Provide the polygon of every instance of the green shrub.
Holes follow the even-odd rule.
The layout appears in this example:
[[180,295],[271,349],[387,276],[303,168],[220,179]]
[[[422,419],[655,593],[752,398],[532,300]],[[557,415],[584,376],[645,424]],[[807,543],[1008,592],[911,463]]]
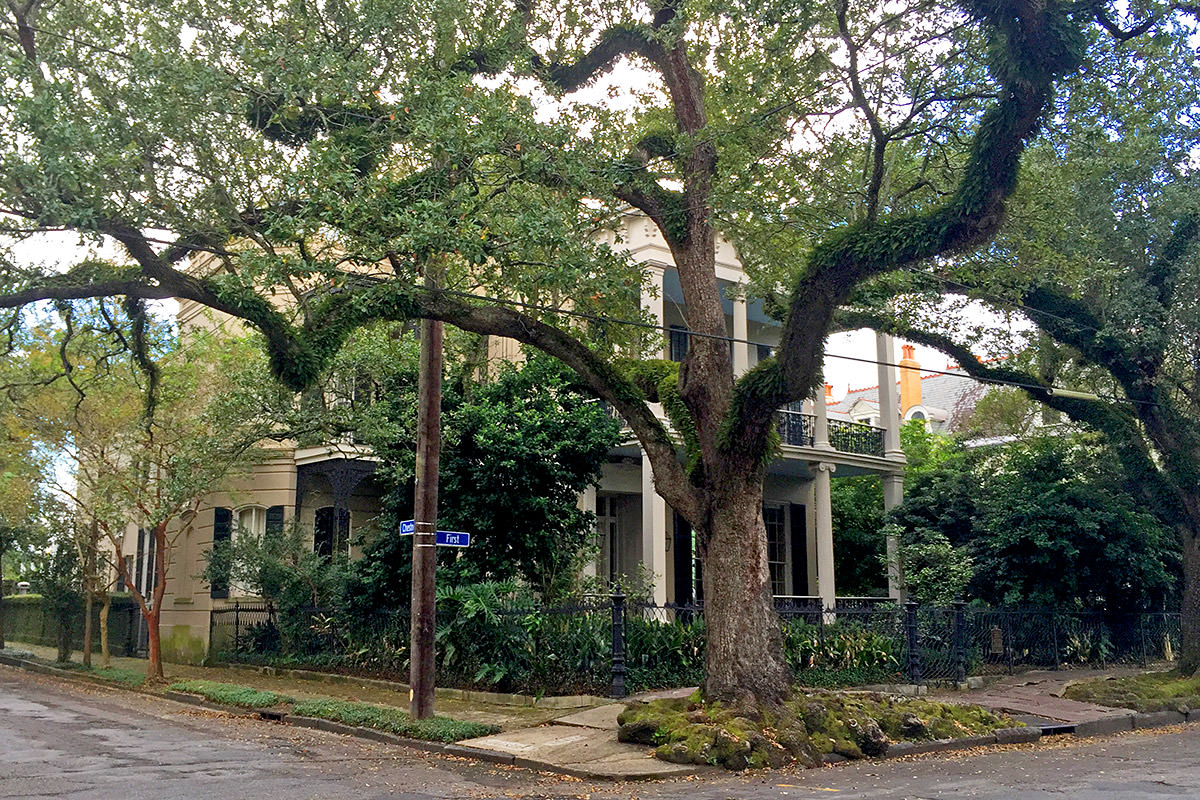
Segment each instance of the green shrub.
[[292,701],[289,696],[270,691],[264,691],[244,686],[205,680],[187,680],[174,683],[167,687],[169,690],[199,695],[213,702],[245,708],[268,708]]
[[323,698],[296,702],[292,707],[292,714],[329,720],[355,726],[368,727],[412,738],[431,741],[450,742],[483,736],[498,732],[497,727],[481,723],[460,721],[438,716],[414,721],[409,714],[398,708],[355,702]]

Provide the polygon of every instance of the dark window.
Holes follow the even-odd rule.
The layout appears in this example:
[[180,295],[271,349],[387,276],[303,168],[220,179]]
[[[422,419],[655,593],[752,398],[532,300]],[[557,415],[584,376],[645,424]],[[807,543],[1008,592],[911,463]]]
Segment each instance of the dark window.
[[786,561],[785,512],[783,506],[769,505],[763,505],[763,516],[767,534],[768,562],[771,585],[771,591],[773,595],[786,595]]
[[757,344],[757,359],[759,363],[770,358],[773,356],[773,351],[772,347],[764,344]]
[[145,585],[144,581],[145,575],[146,541],[145,530],[139,527],[137,537],[137,543],[135,563],[134,584],[134,588],[139,594],[145,595]]
[[683,326],[671,325],[668,332],[669,352],[669,359],[676,362],[681,362],[687,354],[689,347],[689,337],[687,329]]
[[265,532],[268,534],[278,534],[282,533],[284,525],[284,506],[273,506],[267,509],[265,523]]
[[337,553],[345,553],[349,539],[350,527],[350,518],[349,511],[345,509],[336,509],[332,505],[316,509],[314,520],[314,531],[313,550],[317,555],[330,557]]
[[229,558],[231,545],[232,523],[233,512],[231,508],[214,508],[213,541],[212,552],[215,565],[214,573],[211,577],[210,592],[210,597],[219,599],[228,598],[229,594],[229,573],[230,567]]

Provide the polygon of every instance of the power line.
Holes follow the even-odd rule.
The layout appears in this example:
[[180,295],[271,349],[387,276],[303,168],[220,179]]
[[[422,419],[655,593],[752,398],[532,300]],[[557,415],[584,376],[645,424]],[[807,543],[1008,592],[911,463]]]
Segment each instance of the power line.
[[[605,324],[615,324],[670,333],[674,329],[667,325],[639,320],[624,319],[598,314],[535,304],[522,301],[475,294],[459,290],[441,289],[441,293],[470,299],[523,308],[544,313],[560,314]],[[1079,394],[1075,390],[1051,384],[1044,385],[1007,379],[977,377],[965,371],[943,370],[911,366],[859,356],[852,356],[824,351],[823,356],[827,358],[898,368],[912,369],[924,373],[965,378],[979,383],[1053,392]],[[699,332],[683,329],[685,335],[732,343],[741,343],[775,349],[778,345],[728,335]],[[1157,405],[1153,402],[1107,395],[1095,394],[1098,399],[1131,404]],[[385,279],[375,279],[381,282]]]

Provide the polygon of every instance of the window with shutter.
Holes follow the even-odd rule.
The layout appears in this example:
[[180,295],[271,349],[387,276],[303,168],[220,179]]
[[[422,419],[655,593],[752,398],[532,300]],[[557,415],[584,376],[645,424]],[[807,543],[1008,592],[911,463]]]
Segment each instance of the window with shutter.
[[282,534],[284,526],[284,507],[281,505],[268,508],[266,513],[265,528],[265,532],[269,534]]
[[213,542],[213,555],[223,574],[213,574],[210,589],[210,597],[220,599],[227,598],[229,594],[229,565],[227,557],[229,552],[232,530],[232,522],[233,514],[232,509],[219,507],[214,509]]

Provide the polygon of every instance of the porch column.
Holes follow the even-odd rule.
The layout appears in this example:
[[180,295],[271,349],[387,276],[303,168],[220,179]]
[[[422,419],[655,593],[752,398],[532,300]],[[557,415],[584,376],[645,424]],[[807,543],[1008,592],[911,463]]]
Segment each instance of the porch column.
[[[652,322],[660,327],[664,325],[665,320],[664,303],[664,273],[660,268],[648,267],[647,285],[643,288],[641,300],[642,306],[649,312]],[[662,329],[649,335],[659,337],[661,358],[669,358],[667,333]]]
[[[831,390],[827,383],[822,390],[817,392],[813,403],[815,416],[814,447],[821,449],[833,449],[830,443],[827,409],[827,393]],[[821,500],[818,498],[818,508]]]
[[878,370],[880,423],[884,430],[884,453],[886,457],[903,457],[899,435],[900,417],[896,392],[897,380],[894,340],[892,336],[877,332],[876,339]]
[[732,364],[735,378],[744,374],[750,369],[750,350],[748,326],[748,310],[747,303],[744,294],[740,297],[733,298],[733,336],[735,340],[732,344],[733,359]]
[[[577,507],[582,511],[595,513],[596,509],[596,487],[592,485],[588,485],[581,493],[577,500]],[[585,576],[594,578],[598,572],[598,560],[601,556],[598,552],[596,558],[588,561],[583,567],[582,574]]]
[[834,464],[827,462],[819,462],[814,465],[814,492],[816,527],[818,593],[825,608],[834,608],[836,599],[834,567],[834,554],[831,497],[831,477],[836,468]]
[[661,606],[667,602],[666,568],[666,542],[668,527],[668,511],[666,503],[655,491],[651,467],[649,458],[643,454],[642,461],[642,558],[644,566],[653,573],[654,579],[653,598],[654,603]]
[[[888,535],[886,539],[887,571],[888,589],[889,597],[900,600],[903,594],[901,588],[903,582],[899,562],[899,538],[893,535]],[[904,475],[900,473],[882,475],[884,495],[884,507],[885,513],[899,506],[903,500],[903,493]]]

